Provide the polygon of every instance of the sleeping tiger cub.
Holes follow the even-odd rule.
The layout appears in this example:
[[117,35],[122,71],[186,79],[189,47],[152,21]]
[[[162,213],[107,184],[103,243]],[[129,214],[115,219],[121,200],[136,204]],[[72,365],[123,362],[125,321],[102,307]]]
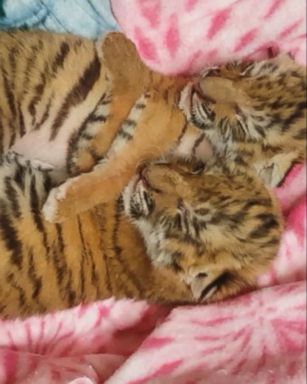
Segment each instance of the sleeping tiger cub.
[[[56,207],[61,216],[67,217],[85,210],[110,199],[110,190],[118,196],[133,174],[139,162],[155,158],[177,148],[184,154],[191,152],[195,142],[199,151],[206,152],[208,145],[197,141],[203,134],[198,128],[188,126],[184,114],[177,106],[181,91],[189,78],[164,76],[151,71],[141,62],[133,44],[122,33],[111,33],[101,41],[95,42],[75,36],[42,32],[14,31],[0,33],[0,144],[2,153],[9,149],[27,157],[66,170],[72,177],[84,172],[80,178],[72,178],[59,189],[52,191],[44,210],[46,217],[53,221],[58,219]],[[60,207],[51,206],[52,198],[61,199],[65,193],[66,199],[58,202]]]
[[260,62],[246,63],[233,63],[207,70],[198,81],[188,85],[182,93],[181,106],[185,111],[191,122],[203,130],[205,137],[214,146],[214,152],[227,160],[237,161],[238,165],[247,164],[254,167],[261,178],[269,185],[273,187],[278,186],[294,163],[306,161],[306,110],[307,106],[306,97],[306,67],[299,66],[287,54]]
[[2,317],[22,316],[67,308],[75,305],[113,296],[117,298],[128,297],[162,303],[182,303],[205,302],[223,299],[251,287],[260,273],[267,269],[277,252],[283,224],[279,210],[274,199],[258,178],[248,172],[232,171],[217,163],[208,163],[204,169],[197,164],[178,161],[154,163],[141,167],[131,180],[119,199],[115,196],[106,204],[101,204],[86,212],[68,219],[61,224],[48,223],[42,218],[41,208],[51,188],[64,181],[57,171],[39,171],[26,163],[22,165],[18,158],[9,156],[0,167],[0,313]]

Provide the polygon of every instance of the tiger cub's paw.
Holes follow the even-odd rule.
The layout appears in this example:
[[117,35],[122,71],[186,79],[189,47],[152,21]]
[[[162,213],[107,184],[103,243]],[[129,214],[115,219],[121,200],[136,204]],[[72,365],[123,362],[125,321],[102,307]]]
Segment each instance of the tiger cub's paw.
[[98,156],[95,156],[95,154],[93,150],[92,152],[87,149],[79,148],[81,149],[77,149],[71,158],[68,163],[68,171],[71,176],[76,176],[82,173],[90,172],[97,163],[98,161]]
[[69,204],[69,194],[68,192],[74,182],[74,179],[70,179],[58,187],[54,188],[51,190],[45,203],[42,210],[45,220],[51,223],[60,223],[71,217],[74,213]]
[[54,170],[54,166],[48,163],[46,163],[38,159],[29,159],[25,157],[25,156],[14,151],[9,151],[5,156],[6,161],[9,163],[15,163],[23,167],[30,167],[37,170],[44,171],[52,171]]

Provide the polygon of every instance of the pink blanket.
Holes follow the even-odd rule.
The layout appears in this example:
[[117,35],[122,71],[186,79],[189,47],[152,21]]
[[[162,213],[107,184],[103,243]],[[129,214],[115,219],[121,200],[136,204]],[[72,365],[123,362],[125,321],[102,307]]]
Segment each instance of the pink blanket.
[[292,54],[299,63],[306,64],[306,0],[151,0],[111,0],[113,10],[118,21],[123,30],[136,44],[143,60],[153,69],[167,73],[190,72],[197,72],[206,65],[219,63],[248,57],[256,59],[267,55],[268,47],[277,52],[286,52]]
[[[288,176],[283,186],[276,191],[284,210],[286,225],[279,254],[270,272],[259,278],[258,289],[248,294],[222,303],[205,306],[170,308],[149,306],[146,302],[135,302],[128,300],[116,301],[112,299],[44,316],[22,320],[0,322],[0,383],[68,383],[81,384],[102,383],[117,384],[166,383],[205,383],[302,384],[306,382],[306,234],[306,166],[296,166]],[[210,50],[205,39],[201,39],[215,18],[226,28],[228,17],[216,16],[215,8],[235,4],[255,6],[250,12],[254,17],[246,23],[253,29],[254,18],[259,16],[259,4],[265,4],[265,11],[271,13],[271,17],[287,11],[288,17],[280,16],[279,21],[265,21],[272,26],[272,41],[277,41],[275,27],[284,31],[293,22],[293,30],[284,41],[290,44],[290,35],[297,49],[293,51],[300,60],[302,49],[301,43],[302,28],[300,24],[294,25],[293,14],[302,18],[305,14],[300,7],[305,5],[303,0],[276,0],[263,2],[251,0],[226,1],[220,0],[176,0],[176,11],[171,14],[177,28],[167,30],[165,20],[170,20],[171,1],[142,0],[113,0],[113,8],[124,30],[130,35],[134,31],[138,31],[134,37],[145,36],[145,44],[139,46],[144,58],[155,67],[164,71],[193,70],[204,64]],[[229,59],[228,41],[219,46],[216,41],[216,58]],[[175,47],[173,59],[165,41],[166,35]],[[204,46],[199,45],[200,55],[194,55],[195,42],[203,42]],[[157,53],[158,61],[154,62],[148,53],[152,51]],[[247,46],[240,53],[248,54],[252,51]],[[234,32],[230,27],[227,36],[231,37]],[[211,32],[213,39],[218,33]],[[169,55],[165,61],[163,55]]]

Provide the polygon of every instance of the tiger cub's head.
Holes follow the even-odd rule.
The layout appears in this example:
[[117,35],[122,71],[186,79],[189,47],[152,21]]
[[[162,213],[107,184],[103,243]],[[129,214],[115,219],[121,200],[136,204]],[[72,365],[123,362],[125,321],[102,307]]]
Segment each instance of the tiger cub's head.
[[305,150],[306,132],[306,68],[297,64],[287,55],[282,55],[269,59],[259,62],[245,62],[228,64],[206,70],[184,89],[180,105],[192,122],[198,127],[204,130],[208,138],[220,154],[234,150],[239,151],[238,145],[248,143],[248,147],[244,147],[244,154],[254,150],[257,145],[270,148],[280,152],[288,148],[296,149],[301,146],[301,151]]
[[144,239],[149,257],[157,268],[166,268],[174,272],[189,286],[196,301],[207,301],[218,300],[237,293],[253,285],[258,275],[268,267],[277,253],[282,227],[281,216],[273,198],[260,181],[254,177],[246,174],[229,172],[217,164],[205,168],[177,161],[169,163],[157,163],[146,166],[138,173],[125,189],[123,196],[125,211],[140,231]]

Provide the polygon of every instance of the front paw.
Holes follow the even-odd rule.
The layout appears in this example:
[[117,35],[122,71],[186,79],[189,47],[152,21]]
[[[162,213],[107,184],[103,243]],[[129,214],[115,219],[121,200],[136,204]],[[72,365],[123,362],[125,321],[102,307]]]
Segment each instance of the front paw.
[[29,159],[25,157],[25,156],[14,151],[9,151],[5,156],[7,162],[10,163],[15,163],[23,167],[30,167],[36,170],[45,171],[50,172],[54,170],[54,166],[51,164],[42,161],[38,159]]
[[92,150],[78,149],[80,150],[76,150],[72,157],[69,160],[67,166],[69,175],[74,176],[91,171],[93,168],[98,162],[100,157],[96,154],[94,150],[90,151]]
[[73,208],[69,202],[69,190],[72,186],[75,180],[70,179],[58,187],[51,190],[45,203],[42,210],[45,220],[51,223],[60,223],[64,221],[73,216],[77,212]]

